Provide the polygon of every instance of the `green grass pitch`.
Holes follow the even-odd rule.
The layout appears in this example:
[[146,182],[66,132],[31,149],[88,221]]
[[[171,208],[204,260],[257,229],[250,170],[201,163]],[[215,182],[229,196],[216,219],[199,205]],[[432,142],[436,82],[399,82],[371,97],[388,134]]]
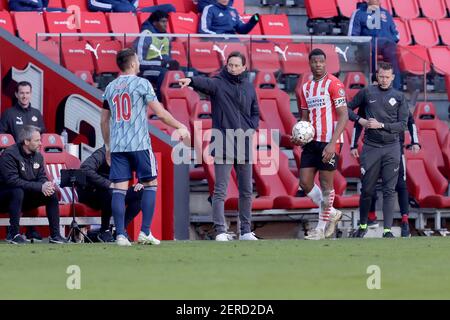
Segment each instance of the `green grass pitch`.
[[[156,247],[136,245],[124,248],[115,245],[93,244],[54,245],[44,244],[31,244],[20,246],[0,244],[0,299],[276,299],[450,299],[450,239],[437,237],[419,238],[407,239],[348,239],[317,241],[293,240],[269,240],[254,242],[235,241],[227,243],[219,243],[212,241],[167,241]],[[67,268],[71,265],[79,265],[81,289],[69,290],[66,285],[68,277]],[[381,289],[369,290],[366,285],[368,277],[367,268],[371,265],[379,265]]]

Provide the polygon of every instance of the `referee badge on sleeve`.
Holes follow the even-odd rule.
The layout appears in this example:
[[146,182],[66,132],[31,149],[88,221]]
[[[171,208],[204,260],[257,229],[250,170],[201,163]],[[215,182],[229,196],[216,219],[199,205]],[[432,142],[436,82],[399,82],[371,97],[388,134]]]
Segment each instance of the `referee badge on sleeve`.
[[397,102],[397,100],[393,97],[389,100],[389,104],[393,107]]

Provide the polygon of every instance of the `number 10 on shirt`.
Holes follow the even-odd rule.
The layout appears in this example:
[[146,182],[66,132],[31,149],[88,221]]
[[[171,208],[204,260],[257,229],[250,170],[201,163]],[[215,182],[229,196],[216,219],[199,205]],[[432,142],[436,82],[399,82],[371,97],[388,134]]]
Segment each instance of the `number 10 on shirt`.
[[113,102],[115,106],[116,112],[116,122],[120,122],[123,118],[124,121],[129,121],[131,117],[131,99],[128,93],[124,93],[115,95],[113,99]]

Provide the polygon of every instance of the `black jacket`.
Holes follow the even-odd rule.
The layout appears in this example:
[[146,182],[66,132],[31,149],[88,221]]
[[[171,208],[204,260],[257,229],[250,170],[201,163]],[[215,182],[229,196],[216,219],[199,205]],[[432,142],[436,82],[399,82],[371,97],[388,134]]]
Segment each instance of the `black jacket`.
[[33,125],[41,129],[41,133],[45,132],[45,127],[43,119],[41,114],[39,110],[32,108],[31,103],[28,108],[23,108],[17,103],[12,107],[3,112],[0,121],[0,133],[7,133],[12,135],[17,142],[20,131],[24,125]]
[[96,150],[93,154],[92,154],[82,163],[80,168],[86,173],[87,183],[86,190],[91,189],[102,188],[109,189],[111,182],[109,179],[110,170],[110,166],[106,163],[106,150],[104,146]]
[[[421,147],[418,136],[417,128],[415,124],[414,118],[411,112],[409,111],[407,126],[411,137],[411,145],[418,145]],[[362,126],[357,122],[355,122],[354,128],[354,132],[352,136],[351,147],[351,149],[354,149],[358,148],[358,142],[360,135],[362,131]],[[399,136],[400,143],[403,148],[405,138],[405,134],[400,133]],[[361,110],[363,111],[358,110],[358,116],[363,117],[361,118],[366,118],[366,116],[362,108]]]
[[[193,77],[190,86],[210,96],[212,108],[212,127],[221,131],[225,142],[226,129],[241,129],[245,132],[253,132],[259,127],[259,110],[256,92],[253,86],[247,79],[246,72],[236,77],[230,74],[225,68],[217,75],[212,78],[202,77]],[[231,157],[231,149],[227,155],[226,146],[224,142],[223,147],[223,158],[231,159],[232,158],[237,159],[237,150],[236,143],[234,143],[234,157]],[[248,154],[250,139],[245,139],[246,147],[245,160],[249,160],[249,152]],[[217,153],[215,153],[216,157],[222,157]]]
[[355,121],[360,118],[352,111],[357,107],[362,108],[366,115],[366,119],[373,118],[384,124],[384,128],[380,129],[365,129],[364,143],[375,147],[379,147],[399,142],[399,135],[407,129],[407,123],[409,110],[405,95],[391,87],[385,91],[376,85],[372,85],[360,90],[358,93],[348,105],[349,115],[350,120]]
[[48,181],[45,171],[45,166],[43,156],[38,152],[26,154],[21,144],[18,143],[5,149],[5,150],[0,157],[0,165],[1,171],[0,188],[4,188],[19,187],[26,191],[42,192],[42,184]]

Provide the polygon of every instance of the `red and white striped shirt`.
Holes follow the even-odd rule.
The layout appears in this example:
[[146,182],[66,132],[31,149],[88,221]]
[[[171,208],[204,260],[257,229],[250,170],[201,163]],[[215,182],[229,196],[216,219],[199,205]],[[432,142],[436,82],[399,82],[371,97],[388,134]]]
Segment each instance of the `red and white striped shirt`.
[[[301,109],[305,110],[309,110],[309,119],[315,130],[315,135],[314,140],[320,142],[330,142],[337,122],[336,109],[343,106],[347,106],[346,102],[344,86],[340,80],[331,74],[327,74],[319,80],[312,79],[303,85],[301,97]],[[343,136],[341,135],[337,142],[339,143],[343,143]]]

